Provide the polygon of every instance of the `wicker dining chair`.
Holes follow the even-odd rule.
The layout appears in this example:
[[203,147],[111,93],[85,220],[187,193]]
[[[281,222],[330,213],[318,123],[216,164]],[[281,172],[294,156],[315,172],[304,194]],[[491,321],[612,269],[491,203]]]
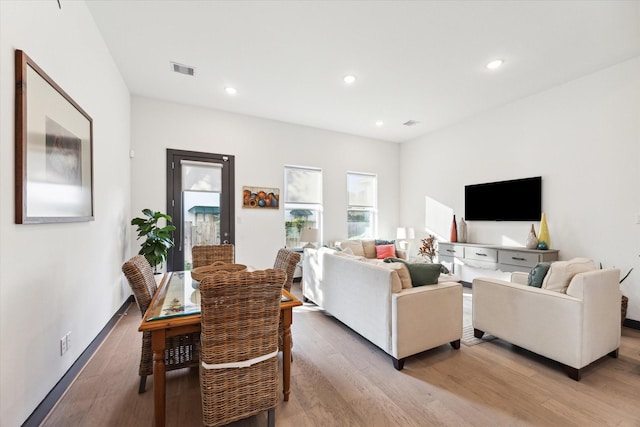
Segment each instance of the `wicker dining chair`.
[[249,272],[219,272],[205,277],[200,283],[201,305],[201,354],[200,379],[203,419],[205,426],[220,426],[267,411],[269,426],[275,426],[275,408],[277,404],[278,328],[282,288],[286,274],[280,270],[269,269]]
[[[278,252],[273,268],[276,269],[285,271],[287,276],[284,286],[283,288],[290,292],[292,286],[295,269],[301,258],[301,254],[285,248],[281,248]],[[281,321],[279,324],[279,336],[278,345],[279,351],[282,351],[283,345],[284,329]],[[293,339],[291,339],[291,345],[293,348]]]
[[[141,255],[136,255],[122,265],[122,269],[131,287],[142,316],[146,311],[157,289],[157,285],[153,275],[151,267],[147,260]],[[193,333],[166,338],[165,357],[165,371],[173,370],[188,367],[194,367],[198,365],[200,348],[200,333]],[[146,386],[146,377],[153,374],[153,355],[151,337],[151,332],[147,331],[142,334],[142,346],[139,370],[140,380],[139,393],[144,393]]]
[[192,268],[195,268],[213,264],[218,262],[227,264],[234,263],[234,244],[221,244],[219,245],[208,245],[194,246],[192,249]]

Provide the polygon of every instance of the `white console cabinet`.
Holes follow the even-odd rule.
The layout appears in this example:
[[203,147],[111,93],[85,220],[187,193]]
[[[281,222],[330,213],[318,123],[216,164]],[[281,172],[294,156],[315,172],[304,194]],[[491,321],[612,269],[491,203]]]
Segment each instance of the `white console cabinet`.
[[558,256],[559,250],[551,249],[546,250],[528,249],[520,247],[509,247],[494,245],[467,243],[456,243],[440,242],[438,245],[438,260],[453,264],[453,269],[455,272],[456,264],[461,264],[476,268],[495,270],[499,270],[503,272],[509,272],[518,271],[527,272],[539,262],[549,262],[558,260]]

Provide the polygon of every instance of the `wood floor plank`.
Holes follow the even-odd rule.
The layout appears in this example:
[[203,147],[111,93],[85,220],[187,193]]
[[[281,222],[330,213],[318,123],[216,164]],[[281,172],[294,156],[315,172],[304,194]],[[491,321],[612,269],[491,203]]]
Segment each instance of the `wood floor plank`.
[[[640,331],[623,328],[618,359],[606,357],[586,369],[580,382],[571,381],[558,363],[514,346],[499,339],[455,350],[445,345],[408,358],[402,371],[395,371],[388,355],[344,325],[312,304],[295,309],[292,331],[294,342],[290,401],[283,402],[279,377],[279,403],[276,409],[276,426],[281,427],[351,426],[556,426],[640,426],[640,408],[637,397],[640,393]],[[148,377],[146,393],[138,394],[138,370],[141,336],[137,329],[140,319],[136,306],[132,305],[41,425],[47,427],[135,427],[152,425],[153,401],[153,377]],[[197,368],[167,372],[167,427],[201,426],[201,403]],[[259,415],[233,423],[232,427],[254,427],[266,425],[266,414]],[[471,291],[465,289],[465,324],[470,323]],[[299,284],[294,284],[293,292],[300,296]]]

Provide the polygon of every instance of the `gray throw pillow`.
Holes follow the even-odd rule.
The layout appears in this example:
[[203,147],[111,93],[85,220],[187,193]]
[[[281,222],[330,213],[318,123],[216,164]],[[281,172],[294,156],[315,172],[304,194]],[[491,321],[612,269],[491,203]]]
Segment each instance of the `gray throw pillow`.
[[403,263],[407,266],[411,278],[412,286],[415,287],[419,286],[437,284],[442,268],[442,264],[422,263],[410,263],[398,258],[386,258],[383,262],[399,262]]
[[528,277],[527,284],[529,286],[533,286],[539,288],[541,288],[544,279],[550,267],[551,263],[549,262],[543,262],[535,265],[531,270]]

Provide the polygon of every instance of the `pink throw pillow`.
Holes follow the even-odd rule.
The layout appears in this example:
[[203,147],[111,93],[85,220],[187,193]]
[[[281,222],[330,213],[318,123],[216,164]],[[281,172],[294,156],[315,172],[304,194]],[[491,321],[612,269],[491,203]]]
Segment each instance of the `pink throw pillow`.
[[395,248],[396,247],[392,244],[387,244],[389,245],[377,245],[376,248],[376,255],[377,259],[384,259],[390,257],[396,257]]

